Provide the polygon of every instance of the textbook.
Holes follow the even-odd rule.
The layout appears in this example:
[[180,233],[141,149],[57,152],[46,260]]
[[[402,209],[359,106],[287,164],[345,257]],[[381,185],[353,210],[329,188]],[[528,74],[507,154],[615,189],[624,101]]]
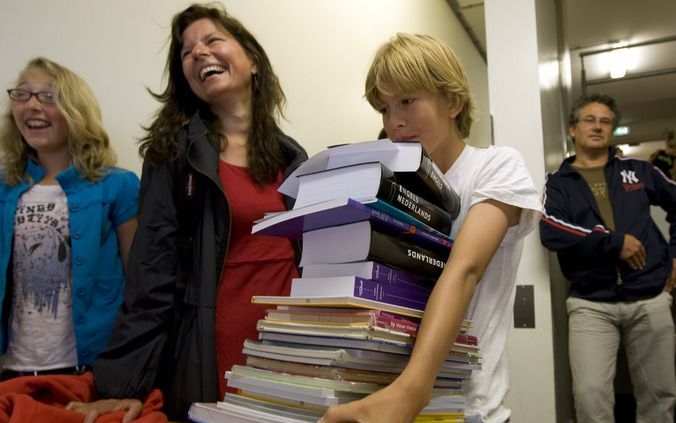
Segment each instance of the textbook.
[[369,220],[377,227],[387,232],[415,238],[415,242],[435,248],[446,250],[452,248],[452,241],[449,237],[383,201],[373,198],[358,200],[345,197],[269,215],[255,223],[252,228],[252,233],[262,235],[281,236],[293,239],[301,239],[304,232],[331,226],[337,226],[360,221]]
[[224,401],[218,403],[218,407],[226,407],[229,405],[237,405],[253,409],[258,411],[271,413],[275,416],[281,416],[289,418],[294,418],[314,423],[320,418],[323,413],[323,409],[317,409],[301,406],[294,406],[288,403],[283,403],[275,401],[270,401],[260,397],[252,397],[226,392]]
[[389,329],[376,326],[324,325],[304,323],[276,321],[265,319],[260,319],[257,324],[257,330],[260,332],[270,332],[285,333],[303,335],[328,336],[373,340],[384,340],[405,345],[412,345],[414,338],[408,334]]
[[451,250],[426,248],[416,242],[416,234],[397,237],[380,231],[369,221],[361,221],[339,226],[333,226],[302,233],[303,246],[301,254],[300,267],[309,264],[332,263],[340,263],[360,261],[376,261],[428,278],[436,279],[441,274]]
[[188,413],[188,417],[191,422],[200,423],[297,423],[316,422],[321,414],[311,416],[299,413],[294,413],[280,407],[280,409],[266,409],[259,407],[253,407],[250,403],[238,404],[227,401],[228,402],[210,403],[193,403],[190,408]]
[[[326,407],[313,407],[291,398],[287,398],[275,400],[259,396],[235,394],[227,392],[224,400],[216,403],[193,403],[188,416],[190,420],[199,423],[315,423],[323,414]],[[429,407],[413,420],[417,423],[430,422],[441,423],[463,423],[462,402],[458,395],[434,397],[430,402]],[[440,413],[437,409],[442,406],[446,410],[452,405],[461,409]]]
[[[347,308],[352,308],[356,310],[381,311],[411,318],[418,319],[422,318],[423,311],[361,298],[349,297],[300,297],[278,296],[252,296],[252,303],[259,304],[275,305],[279,307],[293,307],[315,309],[318,314],[324,309]],[[453,346],[452,350],[476,354],[479,350],[477,337],[466,333],[472,322],[465,320]],[[290,342],[311,343],[315,345],[335,345],[333,344],[325,344],[326,340],[322,339],[299,338],[298,342],[286,340]],[[401,353],[410,353],[410,351],[401,351]]]
[[327,407],[360,399],[364,397],[364,393],[338,391],[339,390],[323,387],[315,387],[306,385],[294,384],[278,381],[273,379],[259,378],[249,374],[239,374],[234,372],[239,366],[233,366],[233,371],[227,371],[225,375],[228,387],[239,389],[247,396],[261,396],[275,400],[283,401],[293,399],[297,401],[301,401],[307,405],[317,407]]
[[[344,265],[370,263],[375,263],[370,261],[368,262],[334,263],[320,264],[308,264],[303,267],[310,267],[310,272],[305,272],[301,278],[294,278],[309,281],[304,283],[309,284],[313,283],[320,284],[332,284],[330,283],[342,284],[349,283],[348,281],[354,282],[356,280],[367,280],[404,289],[408,289],[420,294],[424,294],[428,296],[432,291],[434,284],[424,279],[416,279],[412,277],[409,278],[406,272],[389,267],[390,272],[376,274],[375,278],[371,278],[369,274],[365,274],[364,276],[351,274],[331,276],[312,276],[312,266]],[[405,275],[401,277],[396,277],[400,275]]]
[[[384,386],[394,381],[398,376],[397,374],[365,370],[351,369],[336,367],[287,362],[278,360],[249,356],[246,360],[247,366],[284,373],[296,374],[311,377],[330,379],[335,379],[356,382],[372,383]],[[449,378],[437,377],[434,386],[438,388],[454,389],[460,391],[463,389],[463,382],[462,378]]]
[[359,382],[372,383],[380,385],[386,385],[395,380],[398,375],[390,373],[377,372],[366,370],[348,369],[339,367],[335,367],[296,363],[250,356],[246,358],[247,366],[285,373],[296,374],[311,377]]
[[298,192],[294,208],[298,208],[324,201],[345,197],[356,198],[377,198],[393,206],[419,220],[431,227],[443,233],[450,233],[452,222],[451,215],[445,210],[403,185],[394,181],[394,174],[380,163],[376,162],[359,164],[302,175],[298,177],[299,183]]
[[339,347],[375,351],[388,352],[396,354],[410,355],[412,351],[412,346],[385,340],[363,339],[347,339],[334,336],[301,335],[295,334],[289,334],[274,332],[259,332],[259,340],[264,341],[270,341],[289,344],[297,344],[311,346]]
[[377,360],[359,357],[343,348],[339,347],[335,347],[309,348],[305,346],[290,346],[267,344],[250,340],[245,340],[242,353],[246,355],[299,363],[339,367],[366,370],[374,370],[383,372],[400,373],[403,369],[407,361],[408,357],[404,356],[398,361],[389,361]]
[[444,174],[427,154],[422,146],[419,142],[395,142],[400,151],[398,158],[408,163],[413,170],[408,170],[408,167],[402,166],[401,170],[396,171],[397,182],[408,188],[414,192],[439,205],[450,213],[452,220],[456,218],[460,210],[460,198],[450,185]]
[[416,337],[419,325],[416,321],[392,314],[377,310],[364,310],[340,308],[285,307],[281,306],[276,309],[270,309],[266,311],[265,319],[272,321],[306,323],[331,326],[372,326],[396,331]]
[[[198,423],[315,423],[323,414],[326,407],[310,407],[301,401],[297,401],[283,398],[278,400],[267,399],[260,396],[248,396],[226,393],[224,401],[216,403],[193,403],[188,414],[189,420]],[[442,396],[433,398],[426,409],[414,419],[414,423],[432,422],[437,423],[463,423],[463,411],[464,405],[459,396]],[[441,412],[435,409],[439,407],[446,409],[452,406],[456,406],[451,411]]]
[[311,264],[305,265],[302,269],[302,277],[311,277],[354,276],[386,283],[393,283],[427,287],[429,289],[433,289],[434,281],[416,276],[408,272],[402,271],[378,262],[370,261],[360,261],[362,262],[339,263]]
[[[276,400],[268,399],[258,396],[247,396],[239,394],[226,393],[224,400],[216,403],[192,403],[188,415],[189,421],[200,423],[315,423],[323,414],[325,407],[311,407],[298,401],[287,399]],[[431,422],[442,423],[462,423],[464,403],[459,395],[434,397],[424,411],[414,419],[415,423]],[[442,406],[445,412],[439,412]]]
[[[340,347],[314,347],[306,345],[289,344],[267,341],[261,341],[245,340],[242,353],[246,355],[291,362],[366,370],[395,373],[401,373],[410,359],[408,355],[404,355]],[[456,377],[461,374],[470,375],[472,370],[479,370],[482,365],[475,360],[458,360],[454,358],[445,360],[442,364],[439,374],[444,377]]]
[[[303,348],[314,349],[331,347],[338,348],[343,348],[349,351],[358,351],[365,357],[369,351],[374,352],[394,354],[399,357],[408,358],[413,347],[411,338],[401,337],[406,342],[402,342],[388,336],[382,337],[377,331],[371,332],[364,330],[360,333],[354,332],[350,333],[337,331],[324,331],[312,332],[301,329],[297,331],[291,324],[267,326],[268,321],[263,319],[258,322],[259,339],[266,345],[278,345],[296,348]],[[456,344],[449,351],[446,361],[452,363],[480,364],[481,360],[477,349],[473,352],[462,351]],[[392,345],[399,348],[398,350],[385,348],[383,351],[382,344]],[[390,335],[397,335],[396,332],[390,332]],[[285,339],[295,339],[295,341],[289,341]],[[382,329],[380,333],[385,333]],[[382,345],[376,348],[378,344]],[[350,342],[354,340],[358,342]]]
[[379,310],[405,316],[416,318],[422,318],[423,310],[400,306],[352,296],[345,296],[337,297],[333,296],[311,297],[268,296],[259,296],[252,296],[252,303],[259,304],[289,305],[298,306],[321,307],[341,307]]
[[255,379],[291,383],[297,386],[305,386],[314,388],[329,389],[339,392],[369,394],[383,387],[377,384],[361,382],[354,382],[337,379],[317,378],[278,372],[248,366],[234,365],[231,370],[232,375],[247,376]]
[[430,294],[430,290],[424,287],[399,283],[385,283],[353,276],[341,277],[297,278],[292,279],[290,297],[298,296],[302,297],[313,296],[351,296],[418,309],[424,309]]
[[320,171],[369,162],[379,162],[395,173],[397,181],[412,191],[446,210],[454,220],[460,209],[459,198],[450,185],[441,171],[428,156],[420,143],[416,141],[402,142],[394,142],[386,140],[367,141],[331,147],[316,154],[302,164],[283,182],[278,191],[293,198],[297,197],[298,192],[299,176]]

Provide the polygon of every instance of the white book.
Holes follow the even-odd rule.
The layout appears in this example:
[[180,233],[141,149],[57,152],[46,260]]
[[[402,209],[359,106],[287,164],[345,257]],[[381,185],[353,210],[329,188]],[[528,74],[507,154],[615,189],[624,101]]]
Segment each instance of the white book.
[[236,375],[282,383],[292,384],[298,386],[302,386],[319,389],[327,389],[339,392],[367,394],[374,392],[383,386],[374,383],[356,382],[324,378],[313,377],[279,372],[257,368],[249,366],[235,365],[230,370],[231,375]]
[[312,156],[298,167],[280,186],[278,191],[293,198],[297,198],[298,185],[298,181],[297,177],[306,174],[349,165],[354,164],[370,162],[380,162],[386,164],[393,164],[399,152],[397,145],[389,140],[378,140],[374,141],[368,141],[327,148]]
[[[269,372],[243,366],[239,366],[225,373],[225,377],[228,381],[228,386],[233,388],[240,389],[243,395],[257,397],[261,399],[276,400],[312,407],[329,407],[333,405],[342,404],[360,399],[366,396],[370,392],[348,392],[323,386],[302,385],[296,382],[302,379],[317,380],[335,383],[340,383],[340,381],[330,381],[325,379],[291,375],[285,375],[274,372]],[[460,394],[454,394],[452,390],[446,389],[433,389],[432,399],[423,413],[435,412],[440,413],[452,412],[462,410],[465,404],[464,396]],[[277,374],[266,378],[265,373]],[[369,385],[371,384],[356,383],[360,385]],[[353,385],[356,382],[345,382]],[[258,375],[263,372],[263,376]]]
[[264,398],[255,398],[227,392],[223,402],[216,403],[220,407],[226,407],[230,404],[238,405],[243,407],[250,408],[271,414],[277,416],[281,416],[289,418],[293,418],[304,421],[310,421],[314,423],[324,414],[324,408],[319,407],[315,408],[304,406],[295,407],[287,402],[282,403],[266,401]]
[[317,418],[299,418],[287,417],[248,407],[229,403],[193,403],[189,410],[188,417],[192,422],[201,423],[298,423],[315,422]]
[[306,306],[329,307],[345,307],[380,310],[409,317],[421,318],[423,314],[421,310],[390,304],[380,302],[352,296],[326,296],[320,297],[308,296],[300,297],[278,296],[252,296],[252,302],[258,304],[291,305]]
[[336,337],[330,337],[272,332],[259,332],[259,339],[264,340],[301,344],[302,345],[313,345],[320,346],[349,348],[366,350],[387,352],[397,354],[410,355],[412,351],[412,346],[383,340],[353,339],[347,339]]
[[[300,265],[356,262],[361,261],[375,261],[430,279],[436,279],[441,274],[451,251],[443,246],[432,247],[416,232],[403,235],[393,233],[382,229],[376,223],[369,221],[360,221],[338,226],[331,226],[302,233],[303,250],[301,254]],[[399,304],[408,307],[418,307],[421,305]]]
[[233,374],[229,371],[224,375],[228,382],[228,387],[239,389],[244,393],[284,401],[292,399],[303,402],[311,406],[326,407],[349,402],[363,398],[366,394],[347,393],[325,388],[315,388],[307,386],[289,384],[266,379],[261,379],[249,376]]
[[[257,369],[245,366],[234,366],[232,371],[225,372],[229,387],[240,389],[245,394],[250,394],[257,396],[287,400],[303,401],[307,405],[320,407],[346,403],[362,398],[383,386],[365,383],[340,381],[286,374]],[[452,390],[434,388],[432,394],[433,398],[441,396],[456,403],[452,406],[457,407],[459,401],[464,401],[464,396],[453,394]]]
[[[242,352],[247,355],[300,363],[350,368],[364,370],[370,370],[386,372],[402,372],[408,362],[409,356],[381,352],[360,350],[337,347],[323,347],[308,345],[285,344],[274,342],[260,342],[249,340],[245,340]],[[463,372],[468,372],[481,369],[481,364],[462,362],[451,360],[445,360],[441,367],[440,377],[449,374],[456,375]]]
[[265,319],[260,319],[257,324],[257,330],[261,332],[274,332],[304,335],[329,336],[357,339],[380,340],[385,340],[403,345],[412,345],[413,341],[412,337],[405,333],[385,328],[369,325],[358,326],[342,325],[333,325],[293,322],[276,321]]

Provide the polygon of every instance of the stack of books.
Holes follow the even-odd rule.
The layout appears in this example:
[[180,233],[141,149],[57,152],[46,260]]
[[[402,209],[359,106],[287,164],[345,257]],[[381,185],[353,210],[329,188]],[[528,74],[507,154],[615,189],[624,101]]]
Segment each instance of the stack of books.
[[[293,210],[267,216],[253,226],[253,232],[302,240],[301,277],[293,279],[290,296],[256,296],[252,302],[274,305],[258,323],[259,340],[246,340],[242,350],[247,357],[246,366],[235,366],[225,374],[229,387],[238,389],[238,394],[226,394],[224,401],[214,404],[194,403],[190,412],[191,420],[201,422],[315,422],[329,406],[357,400],[391,383],[406,366],[416,338],[419,322],[435,281],[442,271],[453,243],[447,235],[459,208],[459,199],[418,143],[398,143],[382,140],[331,148],[311,158],[280,187],[280,191],[297,199]],[[476,338],[468,334],[471,323],[466,321],[437,378],[431,400],[415,421],[463,422],[465,403],[462,385],[481,364]]]

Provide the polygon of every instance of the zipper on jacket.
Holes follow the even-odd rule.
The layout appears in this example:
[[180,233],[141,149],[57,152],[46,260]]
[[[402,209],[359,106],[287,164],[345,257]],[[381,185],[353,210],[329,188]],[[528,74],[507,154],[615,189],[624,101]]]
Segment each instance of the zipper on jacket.
[[[220,183],[213,180],[203,172],[200,171],[198,167],[194,166],[188,154],[191,145],[197,141],[193,140],[194,141],[187,141],[187,145],[185,153],[185,159],[191,169],[192,169],[199,173],[212,183],[214,183],[223,196],[228,210],[228,230],[226,243],[223,254],[219,259],[220,265],[219,263],[220,268],[219,275],[216,287],[218,292],[218,290],[226,268],[225,263],[229,246],[232,228],[232,215],[228,199]],[[190,187],[194,190],[196,187]]]
[[618,286],[622,286],[623,284],[622,276],[619,270],[619,269],[616,268],[617,277],[616,284]]
[[230,205],[227,197],[221,188],[222,195],[224,196],[228,209],[228,232],[226,244],[223,255],[220,260],[221,264],[220,273],[219,278],[217,284],[217,289],[219,288],[226,268],[226,264],[225,262],[229,248],[230,239],[232,230],[232,215]]

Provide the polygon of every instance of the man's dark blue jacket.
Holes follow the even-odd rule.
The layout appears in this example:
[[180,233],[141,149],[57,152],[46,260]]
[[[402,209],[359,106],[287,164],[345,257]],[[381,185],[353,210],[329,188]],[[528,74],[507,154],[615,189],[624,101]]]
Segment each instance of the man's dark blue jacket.
[[[591,190],[585,180],[571,165],[575,160],[575,156],[565,159],[558,171],[548,174],[544,192],[544,214],[540,224],[541,243],[547,248],[556,252],[564,276],[573,283],[569,295],[594,301],[631,301],[653,297],[661,292],[671,270],[672,258],[676,257],[676,184],[650,163],[641,160],[615,157],[613,149],[609,149],[609,158],[604,170],[614,217],[614,230],[610,230],[603,219]],[[634,235],[646,249],[647,263],[644,269],[635,271],[619,258],[625,234]],[[666,241],[652,219],[650,212],[650,205],[661,206],[667,213],[667,220],[670,225],[670,244]]]

